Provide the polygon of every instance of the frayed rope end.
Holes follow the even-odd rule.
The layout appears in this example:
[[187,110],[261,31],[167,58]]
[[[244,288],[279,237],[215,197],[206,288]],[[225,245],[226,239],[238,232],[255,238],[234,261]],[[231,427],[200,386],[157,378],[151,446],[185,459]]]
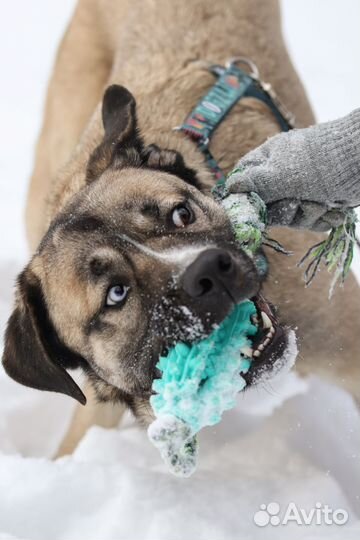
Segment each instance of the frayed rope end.
[[320,266],[322,260],[330,272],[334,271],[334,275],[329,290],[329,300],[332,296],[336,285],[339,281],[342,286],[349,272],[354,252],[354,246],[356,242],[356,236],[355,234],[357,219],[356,215],[354,211],[350,211],[345,214],[345,218],[343,224],[331,230],[327,238],[323,241],[316,244],[310,248],[299,262],[297,266],[301,267],[306,261],[310,261],[304,272],[304,278],[306,286],[309,286],[313,280]]

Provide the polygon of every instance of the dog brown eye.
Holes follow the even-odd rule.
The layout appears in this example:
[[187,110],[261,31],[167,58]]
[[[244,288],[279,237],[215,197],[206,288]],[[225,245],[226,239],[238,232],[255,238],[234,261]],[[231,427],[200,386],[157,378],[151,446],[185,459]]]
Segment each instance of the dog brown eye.
[[172,220],[174,225],[179,228],[183,228],[193,222],[193,215],[191,211],[187,206],[182,205],[177,207],[172,211]]
[[108,306],[112,306],[120,304],[124,301],[127,296],[129,288],[123,285],[118,285],[111,287],[108,291],[106,301],[106,305]]

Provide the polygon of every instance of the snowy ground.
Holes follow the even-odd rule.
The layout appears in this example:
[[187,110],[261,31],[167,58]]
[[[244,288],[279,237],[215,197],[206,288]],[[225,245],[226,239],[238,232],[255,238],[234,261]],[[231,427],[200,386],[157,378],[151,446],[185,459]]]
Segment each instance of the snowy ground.
[[[187,481],[170,478],[143,433],[129,419],[121,431],[90,429],[73,456],[54,462],[49,460],[64,432],[72,411],[72,403],[68,398],[38,392],[20,387],[0,373],[0,539],[55,540],[106,539],[179,540],[192,538],[212,540],[306,538],[337,538],[343,540],[358,538],[360,530],[360,470],[359,463],[360,423],[359,412],[349,395],[316,379],[301,383],[294,375],[273,385],[270,393],[264,392],[240,399],[238,409],[230,412],[219,426],[202,433],[200,466],[196,475]],[[39,126],[44,90],[58,40],[73,6],[73,0],[58,2],[13,0],[2,7],[0,26],[0,58],[3,74],[0,107],[0,232],[0,327],[1,333],[10,309],[13,277],[27,256],[21,222],[24,196],[33,154],[33,146]],[[360,85],[358,25],[360,18],[360,3],[356,0],[284,0],[284,27],[289,46],[320,120],[334,118],[359,106]],[[349,517],[348,525],[285,525],[257,527],[252,520],[262,503],[280,503],[282,515],[290,501],[309,511],[318,502],[347,510]]]

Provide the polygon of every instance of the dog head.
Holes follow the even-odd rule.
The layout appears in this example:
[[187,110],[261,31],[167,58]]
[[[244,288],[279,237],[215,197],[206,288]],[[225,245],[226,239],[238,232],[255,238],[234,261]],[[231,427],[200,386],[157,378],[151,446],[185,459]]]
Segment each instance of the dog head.
[[138,132],[134,98],[126,89],[113,85],[105,93],[102,112],[105,136],[90,158],[87,171],[87,185],[78,192],[54,220],[32,260],[19,277],[15,309],[8,323],[3,361],[6,370],[15,380],[32,387],[65,393],[85,404],[85,396],[65,369],[80,366],[92,377],[101,399],[124,399],[136,409],[136,402],[149,398],[159,356],[179,341],[192,342],[208,334],[214,326],[222,321],[236,303],[256,295],[261,283],[253,261],[236,246],[230,223],[223,209],[210,197],[203,194],[196,172],[187,166],[179,153],[154,146],[145,147]]

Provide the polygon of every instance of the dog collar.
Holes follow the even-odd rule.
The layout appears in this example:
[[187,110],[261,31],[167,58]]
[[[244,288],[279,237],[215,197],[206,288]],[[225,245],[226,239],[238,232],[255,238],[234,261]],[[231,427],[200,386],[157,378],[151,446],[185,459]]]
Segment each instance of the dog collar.
[[[245,97],[253,97],[265,103],[273,113],[282,131],[288,131],[294,127],[294,117],[285,107],[279,99],[270,84],[261,81],[257,67],[251,60],[240,57],[229,60],[224,67],[220,65],[211,65],[206,68],[218,78],[205,96],[204,95],[182,124],[174,129],[184,132],[189,138],[195,142],[202,153],[209,168],[215,176],[217,183],[213,190],[214,197],[220,196],[226,179],[225,175],[209,149],[210,140],[214,132],[230,111],[235,104]],[[249,73],[240,68],[239,64],[244,65],[249,69]]]

